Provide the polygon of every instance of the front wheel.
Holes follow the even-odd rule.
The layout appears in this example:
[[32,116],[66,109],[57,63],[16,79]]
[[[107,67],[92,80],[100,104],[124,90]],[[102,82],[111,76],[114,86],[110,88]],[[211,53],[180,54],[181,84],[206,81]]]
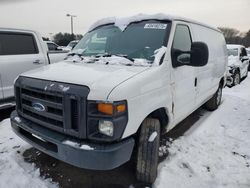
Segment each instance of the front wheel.
[[233,77],[233,86],[241,84],[240,83],[241,79],[240,72],[238,71],[236,71]]
[[209,110],[211,111],[216,110],[221,103],[222,95],[222,89],[223,87],[221,83],[218,89],[211,99],[205,103],[205,107]]
[[150,183],[150,184],[154,182],[157,176],[158,158],[159,147],[160,137],[160,124],[159,120],[151,118],[147,118],[143,121],[139,136],[139,140],[138,147],[137,155],[136,174],[137,180],[141,181],[145,183]]

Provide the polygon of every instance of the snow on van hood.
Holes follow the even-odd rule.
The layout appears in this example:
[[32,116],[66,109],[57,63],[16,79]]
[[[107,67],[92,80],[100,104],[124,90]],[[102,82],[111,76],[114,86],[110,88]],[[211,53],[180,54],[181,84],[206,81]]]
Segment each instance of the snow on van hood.
[[239,67],[240,65],[239,57],[238,56],[234,56],[232,55],[228,57],[228,65],[229,67],[233,67],[234,66]]
[[22,74],[20,75],[22,76],[40,79],[60,82],[69,83],[88,86],[90,88],[90,92],[88,98],[92,100],[106,100],[108,95],[112,90],[115,87],[123,82],[140,73],[150,68],[149,67],[135,66],[102,65],[98,64],[75,63],[62,61],[64,62],[61,62],[42,67]]

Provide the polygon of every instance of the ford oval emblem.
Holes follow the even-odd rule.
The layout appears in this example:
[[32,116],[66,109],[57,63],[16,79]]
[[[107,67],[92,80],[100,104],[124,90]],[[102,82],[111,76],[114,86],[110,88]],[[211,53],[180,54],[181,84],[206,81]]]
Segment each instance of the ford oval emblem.
[[36,102],[32,103],[32,105],[33,109],[39,112],[43,112],[47,110],[46,109],[44,105],[38,102]]

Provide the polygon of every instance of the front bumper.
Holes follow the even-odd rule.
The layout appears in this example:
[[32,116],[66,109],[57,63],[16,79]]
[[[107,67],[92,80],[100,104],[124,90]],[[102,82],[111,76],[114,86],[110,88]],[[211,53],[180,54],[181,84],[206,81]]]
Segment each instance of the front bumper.
[[15,110],[11,115],[11,125],[13,130],[17,135],[25,140],[33,146],[43,152],[49,155],[74,166],[87,169],[98,170],[108,170],[113,169],[123,164],[129,160],[132,154],[133,149],[135,141],[131,138],[121,141],[117,143],[107,144],[98,144],[85,142],[48,129],[18,116],[17,112]]

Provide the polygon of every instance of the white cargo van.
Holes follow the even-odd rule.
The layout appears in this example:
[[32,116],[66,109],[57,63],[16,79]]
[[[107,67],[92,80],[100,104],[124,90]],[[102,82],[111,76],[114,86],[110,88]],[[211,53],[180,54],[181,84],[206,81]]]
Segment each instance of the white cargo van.
[[157,175],[158,154],[160,135],[166,133],[195,110],[204,104],[210,110],[216,110],[221,102],[222,90],[226,82],[227,52],[224,36],[219,30],[197,22],[177,17],[173,17],[162,14],[156,15],[140,15],[126,19],[110,18],[99,21],[90,28],[65,61],[28,72],[20,75],[15,84],[17,108],[11,115],[12,129],[21,137],[38,149],[54,157],[73,165],[83,168],[101,170],[106,170],[115,168],[130,160],[133,150],[136,157],[136,175],[138,180],[150,183],[154,182]]
[[42,39],[42,38],[37,32],[29,30],[18,29],[4,28],[0,28],[0,109],[15,105],[14,98],[14,81],[17,76],[23,72],[43,66],[56,62],[63,60],[68,52],[62,51],[53,52],[49,52],[46,43]]

